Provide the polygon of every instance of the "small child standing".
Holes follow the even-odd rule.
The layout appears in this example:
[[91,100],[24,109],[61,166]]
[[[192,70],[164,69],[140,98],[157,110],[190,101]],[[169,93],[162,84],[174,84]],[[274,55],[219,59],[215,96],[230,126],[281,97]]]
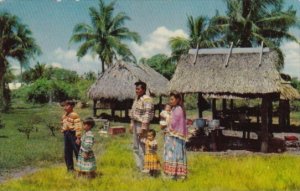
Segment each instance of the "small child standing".
[[157,175],[160,169],[160,162],[157,153],[157,142],[155,139],[156,134],[155,130],[151,129],[147,132],[147,138],[143,138],[141,141],[145,144],[145,149],[144,164],[144,168],[143,172],[148,173],[152,176],[153,176]]
[[166,128],[168,125],[170,120],[171,112],[171,105],[167,104],[166,104],[164,109],[160,114],[160,125],[162,130],[166,129]]
[[92,147],[94,143],[94,136],[91,130],[95,125],[94,119],[90,118],[86,118],[83,122],[83,128],[85,132],[81,139],[81,146],[79,151],[78,162],[77,161],[78,169],[78,176],[82,176],[88,178],[94,178],[96,175],[96,160],[93,152]]

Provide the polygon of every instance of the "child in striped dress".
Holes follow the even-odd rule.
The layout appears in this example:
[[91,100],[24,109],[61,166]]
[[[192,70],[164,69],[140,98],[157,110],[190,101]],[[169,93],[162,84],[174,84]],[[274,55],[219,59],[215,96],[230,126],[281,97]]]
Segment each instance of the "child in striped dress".
[[91,130],[95,125],[94,119],[90,118],[86,118],[83,122],[83,127],[85,131],[85,132],[81,139],[81,145],[79,153],[77,165],[78,167],[78,177],[82,176],[88,178],[94,178],[96,174],[96,160],[94,154],[92,150],[92,147],[94,143],[94,136]]
[[145,145],[144,165],[144,169],[143,172],[148,173],[152,176],[153,176],[157,175],[160,169],[160,162],[157,153],[157,142],[155,139],[156,134],[155,130],[151,129],[147,132],[147,138],[145,138],[141,140]]

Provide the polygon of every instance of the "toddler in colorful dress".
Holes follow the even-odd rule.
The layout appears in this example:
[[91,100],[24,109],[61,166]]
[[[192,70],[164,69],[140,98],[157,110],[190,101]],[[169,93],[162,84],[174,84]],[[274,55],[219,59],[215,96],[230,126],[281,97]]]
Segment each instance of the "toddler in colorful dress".
[[94,136],[91,130],[95,125],[94,119],[90,118],[86,118],[83,122],[83,127],[85,131],[85,132],[81,139],[81,146],[79,151],[78,162],[77,160],[78,172],[78,176],[81,176],[89,178],[94,178],[96,174],[96,161],[92,147],[94,143]]
[[151,129],[147,132],[147,138],[143,138],[141,141],[145,144],[145,149],[144,164],[144,168],[143,172],[148,173],[152,176],[153,176],[157,175],[160,169],[160,162],[157,153],[157,142],[155,139],[156,134],[155,130]]

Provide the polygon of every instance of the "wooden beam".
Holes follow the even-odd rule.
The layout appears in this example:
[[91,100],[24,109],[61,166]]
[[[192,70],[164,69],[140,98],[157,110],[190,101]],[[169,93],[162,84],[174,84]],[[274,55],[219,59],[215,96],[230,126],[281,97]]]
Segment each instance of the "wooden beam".
[[217,115],[216,110],[216,99],[212,99],[212,118],[215,119],[216,119]]
[[[189,54],[199,54],[197,55],[204,54],[208,54],[206,55],[213,54],[228,54],[228,48],[213,48],[211,49],[198,49],[200,50],[195,49],[191,49],[189,50]],[[248,53],[259,53],[264,52],[262,53],[269,52],[270,52],[270,49],[268,48],[263,48],[263,49],[260,47],[256,48],[232,48],[231,54]]]
[[227,110],[227,100],[226,99],[222,99],[222,110],[225,111]]
[[271,104],[270,98],[266,97],[264,97],[263,99],[262,97],[261,114],[261,122],[262,120],[261,127],[261,152],[265,152],[264,153],[268,152],[268,143],[269,135],[268,130],[270,126],[269,121],[270,123],[269,116],[270,116],[269,113],[270,104]]
[[198,108],[198,117],[201,118],[203,117],[203,112],[202,114],[203,111],[202,106],[201,102],[202,104],[202,99],[204,99],[202,95],[202,93],[198,93],[198,100],[197,104]]
[[96,109],[97,101],[98,100],[93,100],[93,117],[96,117],[97,113],[97,107]]
[[281,100],[280,98],[279,103],[278,113],[279,121],[279,127],[280,129],[284,129],[286,125],[285,122],[285,113],[284,104],[284,100]]
[[229,59],[232,52],[233,46],[233,42],[231,42],[230,48],[228,52],[228,54],[226,58],[225,64],[224,64],[226,68],[228,65]]
[[159,99],[159,112],[158,116],[159,118],[162,108],[162,96],[160,96]]
[[262,57],[264,48],[263,47],[263,40],[261,43],[261,50],[260,55],[259,62],[258,66],[260,67],[262,62]]
[[232,98],[230,101],[230,109],[233,110],[234,108],[234,100]]

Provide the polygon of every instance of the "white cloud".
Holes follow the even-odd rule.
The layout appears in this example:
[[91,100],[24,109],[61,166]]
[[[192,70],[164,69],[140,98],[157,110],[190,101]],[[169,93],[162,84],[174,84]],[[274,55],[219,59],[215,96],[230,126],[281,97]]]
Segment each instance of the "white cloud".
[[281,46],[281,50],[282,50],[285,56],[285,61],[284,72],[291,75],[291,76],[300,78],[300,45],[294,42],[287,42]]
[[62,68],[62,65],[60,63],[56,62],[53,62],[49,65],[55,68]]
[[[78,59],[76,54],[76,50],[72,49],[68,50],[64,50],[60,47],[54,50],[54,54],[55,58],[64,61],[76,61],[76,63]],[[80,59],[79,63],[80,62],[94,63],[94,62],[98,60],[93,56],[89,54],[88,54],[81,58]]]
[[88,54],[83,57],[78,61],[78,59],[76,55],[76,50],[72,49],[66,50],[59,47],[53,51],[52,54],[51,61],[51,65],[55,64],[55,66],[64,68],[77,71],[81,74],[85,72],[92,71],[97,71],[101,68],[100,61],[95,57],[90,54]]
[[180,36],[185,37],[187,37],[187,34],[182,29],[178,29],[174,31],[168,29],[164,26],[160,26],[148,36],[148,39],[140,45],[136,44],[137,43],[132,43],[131,46],[135,56],[136,56],[138,60],[139,58],[144,57],[148,58],[156,54],[161,53],[169,55],[171,54],[171,51],[168,45],[168,40],[169,42],[170,37]]
[[4,2],[6,0],[0,0],[0,3]]

